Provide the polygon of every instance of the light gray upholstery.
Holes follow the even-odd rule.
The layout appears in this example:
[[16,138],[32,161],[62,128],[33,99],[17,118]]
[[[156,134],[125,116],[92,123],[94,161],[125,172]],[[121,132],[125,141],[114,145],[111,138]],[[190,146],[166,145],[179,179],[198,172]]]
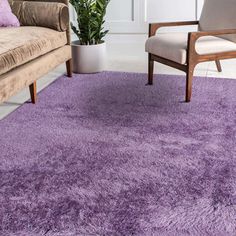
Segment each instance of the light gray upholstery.
[[[149,38],[146,43],[146,52],[168,59],[176,62],[182,64],[186,64],[187,60],[187,47],[188,33],[160,33],[155,36]],[[213,53],[227,52],[232,51],[236,51],[236,43],[230,41],[219,37],[207,36],[208,37],[203,37],[199,39],[196,43],[196,49],[197,53],[201,55]]]
[[[236,29],[236,0],[205,0],[205,1],[202,13],[200,20],[199,29],[201,31],[217,30],[228,29]],[[223,37],[236,43],[236,35],[227,36],[229,35]]]

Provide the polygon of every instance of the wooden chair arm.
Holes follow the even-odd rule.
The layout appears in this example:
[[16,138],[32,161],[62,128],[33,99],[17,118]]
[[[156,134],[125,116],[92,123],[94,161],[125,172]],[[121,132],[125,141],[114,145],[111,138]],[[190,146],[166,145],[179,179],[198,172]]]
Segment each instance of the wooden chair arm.
[[191,34],[191,37],[197,39],[201,38],[199,37],[210,36],[216,36],[225,35],[236,34],[236,29],[228,29],[224,30],[220,30],[206,31],[202,31],[192,32],[188,33]]
[[155,23],[150,23],[149,26],[149,37],[153,36],[157,33],[156,32],[159,28],[168,27],[179,26],[194,25],[198,25],[199,23],[199,21],[185,21],[181,22],[171,22]]
[[236,34],[236,29],[227,29],[225,30],[220,30],[206,31],[190,32],[188,35],[188,53],[189,57],[198,57],[198,61],[201,62],[219,59],[223,59],[232,58],[231,55],[232,53],[232,55],[236,54],[236,51],[229,52],[225,53],[225,52],[220,53],[216,53],[210,54],[199,55],[196,50],[196,43],[199,38],[209,36],[214,36],[227,35]]

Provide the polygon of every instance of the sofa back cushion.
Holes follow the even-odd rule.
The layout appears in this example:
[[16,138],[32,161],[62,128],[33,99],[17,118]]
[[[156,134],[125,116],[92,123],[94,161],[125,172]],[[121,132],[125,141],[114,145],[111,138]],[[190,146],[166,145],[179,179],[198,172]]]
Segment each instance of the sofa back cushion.
[[0,0],[0,27],[16,27],[20,26],[20,24],[16,16],[12,13],[11,8],[8,2],[8,0]]
[[51,1],[46,2],[24,1],[12,1],[11,4],[13,13],[17,16],[22,26],[37,26],[49,28],[62,32],[68,30],[69,26],[69,11],[68,6],[62,3],[51,2]]
[[[205,0],[204,6],[202,12],[199,25],[199,30],[203,31],[216,30],[232,29],[236,29],[236,0]],[[236,42],[236,35],[225,35],[221,37],[231,41]]]

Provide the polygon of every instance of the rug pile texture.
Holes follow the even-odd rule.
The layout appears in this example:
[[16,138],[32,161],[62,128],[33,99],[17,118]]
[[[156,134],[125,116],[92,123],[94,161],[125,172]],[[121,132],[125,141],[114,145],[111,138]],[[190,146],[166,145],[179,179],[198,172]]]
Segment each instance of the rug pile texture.
[[185,78],[180,76],[156,75],[154,86],[146,86],[146,74],[105,72],[100,74],[90,75],[74,75],[72,79],[62,77],[40,93],[38,103],[34,105],[27,103],[0,122],[0,235],[7,236],[140,236],[236,236],[236,80],[209,78],[195,78],[192,102],[188,104],[184,103]]

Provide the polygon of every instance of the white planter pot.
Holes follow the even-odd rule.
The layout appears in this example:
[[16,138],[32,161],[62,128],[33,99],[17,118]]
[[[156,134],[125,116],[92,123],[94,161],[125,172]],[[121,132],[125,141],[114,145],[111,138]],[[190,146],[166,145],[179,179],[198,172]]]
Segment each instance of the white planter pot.
[[105,69],[106,61],[106,44],[104,43],[96,45],[81,45],[80,46],[79,41],[76,41],[72,42],[72,50],[73,68],[73,72],[76,73],[82,73],[80,74],[87,73],[94,73],[101,72]]

